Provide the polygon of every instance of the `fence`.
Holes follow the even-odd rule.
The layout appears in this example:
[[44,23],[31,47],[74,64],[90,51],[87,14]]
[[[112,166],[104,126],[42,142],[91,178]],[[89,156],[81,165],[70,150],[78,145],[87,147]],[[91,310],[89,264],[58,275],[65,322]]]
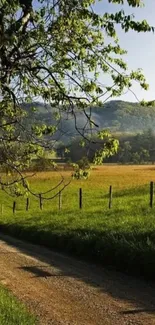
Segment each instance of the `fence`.
[[[86,189],[84,189],[80,187],[76,192],[72,193],[70,193],[70,197],[67,196],[69,195],[62,192],[58,192],[56,197],[55,200],[55,206],[52,201],[51,199],[49,206],[51,207],[51,210],[54,205],[57,210],[62,210],[65,205],[67,200],[71,202],[74,194],[75,203],[74,206],[76,205],[76,207],[80,210],[85,210],[86,196],[87,198],[87,205],[90,206],[97,205],[97,202],[95,202],[95,197],[94,192],[90,201],[90,196],[87,195]],[[114,205],[115,207],[116,205],[116,198],[126,196],[129,194],[127,190],[127,194],[115,192],[116,188],[115,190],[111,184],[107,190],[107,193],[105,193],[99,197],[102,201],[103,203],[103,198],[105,199],[104,204],[107,208],[108,209],[112,209]],[[149,205],[151,209],[154,207],[154,183],[152,180],[149,185],[149,192],[147,189],[147,205]],[[25,211],[27,211],[31,210],[31,204],[33,203],[34,199],[33,197],[27,197],[25,203],[25,205],[23,200],[21,211],[22,210],[24,210],[24,205],[25,207]],[[41,209],[39,210],[44,210],[44,205],[46,208],[46,204],[43,199],[42,194],[39,194],[39,196],[35,203],[36,208]],[[18,201],[14,199],[12,203],[12,211],[14,215],[17,212]],[[4,212],[5,210],[5,205],[2,201],[1,208],[1,216]],[[143,195],[143,193],[140,194]],[[93,193],[93,188],[92,191]]]

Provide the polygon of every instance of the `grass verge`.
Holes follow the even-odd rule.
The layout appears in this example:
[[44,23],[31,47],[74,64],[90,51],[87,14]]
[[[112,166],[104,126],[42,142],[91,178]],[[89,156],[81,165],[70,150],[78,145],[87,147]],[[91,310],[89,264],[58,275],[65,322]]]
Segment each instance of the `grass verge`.
[[28,313],[24,305],[15,298],[7,289],[3,288],[4,287],[0,285],[0,324],[3,325],[33,325],[37,324],[35,317],[34,317]]
[[98,262],[104,265],[112,267],[118,270],[144,277],[148,279],[154,279],[155,269],[155,235],[154,208],[150,213],[150,209],[140,209],[135,212],[134,209],[128,209],[128,213],[123,210],[114,210],[112,211],[93,213],[75,211],[75,215],[67,213],[51,214],[41,212],[36,215],[31,215],[27,216],[20,213],[13,219],[0,224],[0,230],[21,239],[24,239],[36,244],[41,244],[52,249],[63,251],[91,261]]

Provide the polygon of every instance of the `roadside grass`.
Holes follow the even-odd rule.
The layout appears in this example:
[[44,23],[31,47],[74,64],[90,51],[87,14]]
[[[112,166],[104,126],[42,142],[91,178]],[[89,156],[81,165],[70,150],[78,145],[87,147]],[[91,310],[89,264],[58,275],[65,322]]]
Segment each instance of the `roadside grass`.
[[3,288],[4,287],[0,285],[0,324],[3,325],[33,325],[37,324],[35,317],[34,317],[28,313],[24,305],[15,298],[8,290]]
[[[3,191],[1,194],[0,201],[4,206],[3,214],[0,215],[0,230],[15,236],[19,238],[28,240],[35,243],[42,244],[50,248],[67,252],[76,256],[103,264],[131,274],[136,274],[153,280],[155,271],[155,208],[151,209],[149,206],[149,181],[155,181],[155,168],[151,166],[106,166],[97,170],[93,171],[90,177],[87,181],[73,181],[70,186],[66,188],[62,194],[62,210],[58,211],[58,197],[50,201],[44,201],[44,207],[42,212],[39,208],[39,203],[37,199],[30,197],[30,209],[27,213],[25,210],[25,199],[21,198],[17,199],[17,210],[15,214],[12,213],[12,203],[13,199],[8,197]],[[30,181],[33,189],[38,192],[46,190],[57,183],[59,178],[59,173],[49,172],[45,173],[39,173]],[[108,195],[109,185],[113,185],[113,207],[109,211],[108,204]],[[80,186],[83,190],[83,209],[79,211],[78,202],[78,190]],[[70,177],[68,171],[64,175],[66,180]]]

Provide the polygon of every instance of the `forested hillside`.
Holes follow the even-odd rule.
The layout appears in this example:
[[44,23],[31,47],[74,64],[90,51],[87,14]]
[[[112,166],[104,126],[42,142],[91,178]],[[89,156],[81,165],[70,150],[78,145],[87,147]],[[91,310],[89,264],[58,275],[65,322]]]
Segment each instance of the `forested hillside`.
[[[130,132],[134,133],[139,131],[143,131],[150,128],[153,129],[155,128],[155,107],[144,107],[137,103],[126,102],[122,101],[110,101],[99,107],[92,107],[92,118],[95,122],[101,129],[106,128],[110,129],[111,131],[126,132]],[[56,120],[55,117],[54,109],[47,105],[46,110],[42,103],[35,103],[24,106],[29,113],[30,112],[27,119],[27,123],[35,122],[40,124],[45,123],[58,125],[58,131],[55,136],[59,136],[59,133],[64,134],[61,140],[65,141],[65,142],[69,140],[71,136],[76,136],[75,127],[75,123],[74,118],[64,119],[63,118],[63,122]],[[86,120],[86,118],[82,112],[79,111],[77,121],[78,127],[84,127]],[[33,106],[36,112],[32,113],[31,109]]]
[[[104,160],[105,162],[134,163],[143,163],[148,162],[155,163],[155,107],[144,107],[137,103],[126,102],[122,101],[110,101],[99,107],[92,107],[92,118],[99,127],[101,129],[109,129],[116,139],[118,139],[120,144],[119,149],[117,154]],[[75,130],[75,123],[74,118],[64,119],[63,117],[63,122],[55,118],[55,114],[56,110],[48,105],[47,108],[40,103],[35,103],[24,106],[28,114],[26,121],[30,126],[34,123],[39,124],[44,124],[44,123],[57,126],[58,130],[52,137],[50,135],[50,141],[56,138],[57,155],[65,160],[78,161],[84,157],[86,157],[92,162],[96,150],[100,148],[100,144],[95,142],[97,144],[92,144],[89,147],[89,153],[87,146],[82,148],[79,144],[79,139]],[[86,122],[86,118],[82,112],[78,113],[77,123],[78,127],[83,127]],[[68,154],[64,153],[68,147]]]
[[145,129],[152,128],[152,130],[155,126],[155,107],[144,107],[137,103],[126,102],[122,101],[110,101],[103,105],[103,107],[95,108],[94,107],[93,112],[98,116],[101,123],[101,127],[109,127],[114,129],[117,131],[130,131],[134,132],[141,131]]

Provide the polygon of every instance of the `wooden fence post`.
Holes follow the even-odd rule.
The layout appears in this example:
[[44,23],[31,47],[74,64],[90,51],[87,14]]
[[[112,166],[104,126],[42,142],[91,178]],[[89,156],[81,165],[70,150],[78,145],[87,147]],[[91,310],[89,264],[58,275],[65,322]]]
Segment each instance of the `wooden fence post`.
[[40,207],[41,211],[43,209],[42,196],[43,195],[39,194],[39,199]]
[[83,200],[82,193],[82,188],[80,188],[79,191],[79,208],[82,209],[83,202],[82,198]]
[[30,210],[29,209],[29,198],[27,198],[26,201],[26,211]]
[[112,185],[110,185],[109,192],[109,209],[113,208],[112,207],[112,193],[113,195],[112,190]]
[[59,200],[59,210],[61,210],[62,206],[62,194],[60,190],[59,192],[58,198]]
[[150,207],[153,208],[154,200],[154,183],[152,180],[150,183]]
[[15,213],[16,209],[16,201],[13,201],[13,215]]

